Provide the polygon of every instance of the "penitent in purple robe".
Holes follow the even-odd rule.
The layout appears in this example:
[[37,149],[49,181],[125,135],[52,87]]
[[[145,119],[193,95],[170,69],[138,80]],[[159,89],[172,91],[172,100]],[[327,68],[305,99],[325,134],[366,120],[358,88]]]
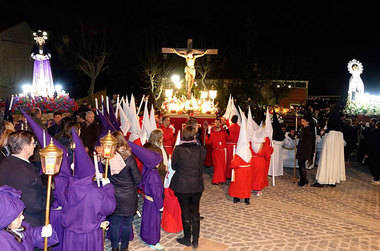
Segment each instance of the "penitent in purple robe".
[[131,142],[128,142],[133,152],[143,163],[142,179],[140,184],[143,189],[145,195],[146,195],[153,199],[153,201],[151,201],[145,197],[144,198],[141,226],[140,233],[141,239],[148,244],[154,245],[160,241],[161,217],[160,210],[163,206],[163,185],[159,174],[156,168],[157,164],[161,163],[162,158],[159,154],[137,145]]
[[68,187],[66,195],[67,197],[62,216],[62,223],[64,230],[63,250],[72,251],[80,250],[103,251],[103,242],[102,231],[100,227],[101,222],[104,221],[106,216],[111,215],[116,206],[116,202],[114,194],[114,189],[112,185],[108,184],[103,187],[97,187],[96,183],[92,180],[93,176],[90,176],[79,180],[73,181]]
[[[44,246],[44,238],[41,237],[42,226],[38,227],[33,227],[24,221],[21,225],[25,227],[25,231],[23,233],[24,237],[23,238],[23,242],[19,243],[12,235],[4,230],[0,230],[0,250],[5,251],[33,251],[34,247],[43,248]],[[58,238],[54,230],[52,236],[48,238],[48,246],[52,245],[58,242]]]

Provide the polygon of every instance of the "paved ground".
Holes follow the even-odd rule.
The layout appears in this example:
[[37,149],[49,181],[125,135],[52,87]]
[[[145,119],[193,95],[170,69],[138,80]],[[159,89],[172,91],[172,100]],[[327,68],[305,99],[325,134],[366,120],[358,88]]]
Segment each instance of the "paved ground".
[[[211,185],[210,174],[212,170],[208,169],[204,176],[206,187],[201,202],[200,213],[205,218],[201,222],[200,244],[198,250],[205,250],[209,251],[218,250],[238,251],[245,250],[380,250],[380,186],[374,186],[370,184],[371,178],[366,168],[358,164],[354,164],[352,168],[347,168],[347,180],[333,188],[297,187],[292,176],[294,172],[290,169],[286,169],[286,175],[276,179],[276,186],[270,186],[265,189],[262,197],[251,196],[251,205],[247,206],[243,203],[233,204],[231,199],[228,195],[228,185],[218,186]],[[182,250],[192,250],[189,248],[185,249],[174,240],[182,234],[169,234],[161,230],[161,244],[165,245],[165,250],[177,251]],[[130,250],[151,250],[136,235],[135,240],[130,243]],[[138,234],[140,219],[136,218],[134,224],[135,230]],[[309,179],[314,180],[316,170],[310,170]]]

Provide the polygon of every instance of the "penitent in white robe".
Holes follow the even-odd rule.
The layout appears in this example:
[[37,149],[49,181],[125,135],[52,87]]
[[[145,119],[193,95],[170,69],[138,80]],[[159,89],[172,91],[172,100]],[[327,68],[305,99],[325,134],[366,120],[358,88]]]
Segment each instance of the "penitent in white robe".
[[333,184],[339,183],[346,180],[345,172],[344,149],[344,144],[343,133],[338,131],[330,131],[326,136],[324,140],[321,155],[318,166],[318,169],[316,177],[317,182],[321,184]]
[[274,172],[274,176],[282,176],[283,174],[283,166],[284,168],[283,161],[283,141],[278,141],[272,140],[273,153],[271,156],[270,165],[268,175],[271,176]]

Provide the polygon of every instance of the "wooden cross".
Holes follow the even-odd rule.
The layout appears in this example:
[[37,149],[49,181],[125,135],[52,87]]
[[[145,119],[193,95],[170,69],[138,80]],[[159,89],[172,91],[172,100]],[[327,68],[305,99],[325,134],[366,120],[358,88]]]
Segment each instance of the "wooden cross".
[[[191,51],[193,55],[197,55],[202,54],[206,51],[206,49],[193,49],[192,46],[192,39],[188,39],[187,42],[187,48],[162,48],[162,53],[167,54],[176,54],[175,51],[175,50],[180,53],[185,53],[189,51]],[[218,53],[218,49],[207,49],[207,54],[213,55],[217,55]]]

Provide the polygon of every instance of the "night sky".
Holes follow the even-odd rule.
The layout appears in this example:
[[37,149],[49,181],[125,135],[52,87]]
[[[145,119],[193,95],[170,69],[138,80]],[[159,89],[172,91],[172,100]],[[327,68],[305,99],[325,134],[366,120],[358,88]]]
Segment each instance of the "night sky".
[[[263,69],[281,65],[281,71],[288,71],[289,74],[281,74],[290,78],[310,80],[310,95],[344,95],[348,87],[349,75],[347,68],[348,61],[355,58],[364,64],[363,78],[367,92],[380,92],[380,48],[379,23],[380,12],[374,5],[341,1],[253,1],[248,5],[240,3],[246,1],[230,1],[226,4],[219,1],[104,1],[97,5],[90,1],[86,4],[67,1],[41,1],[39,7],[33,2],[16,0],[3,8],[0,29],[21,21],[27,21],[33,29],[47,29],[52,35],[77,26],[78,20],[86,20],[95,27],[106,27],[114,48],[112,68],[99,79],[97,89],[107,83],[113,92],[123,91],[119,83],[130,77],[135,86],[139,81],[131,72],[136,66],[135,61],[136,55],[132,55],[136,44],[142,46],[143,36],[150,32],[162,47],[186,47],[186,38],[193,38],[194,48],[219,48],[219,57],[226,56],[230,62],[242,60],[245,55],[238,49],[247,45],[247,40],[252,46],[252,59]],[[71,83],[71,92],[81,95],[77,87],[87,81],[85,77],[65,68],[64,60],[53,54],[52,64],[55,78]],[[19,9],[20,4],[25,7]],[[267,74],[265,78],[272,78]],[[127,76],[122,76],[124,71]]]

